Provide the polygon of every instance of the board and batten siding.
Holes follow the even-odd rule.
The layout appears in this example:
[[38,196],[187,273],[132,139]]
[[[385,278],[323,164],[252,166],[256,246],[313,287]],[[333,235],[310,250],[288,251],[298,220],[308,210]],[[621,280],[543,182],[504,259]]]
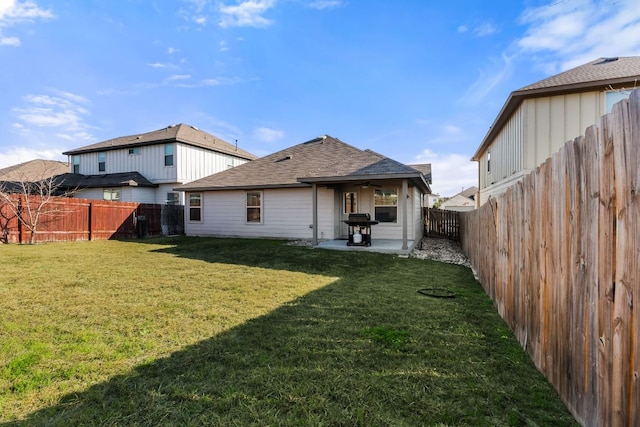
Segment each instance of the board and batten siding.
[[136,147],[140,149],[140,154],[129,154],[129,148],[110,150],[105,150],[105,171],[100,172],[98,166],[98,152],[85,153],[80,155],[80,167],[79,174],[94,175],[110,173],[138,172],[152,182],[176,182],[176,166],[164,166],[164,144],[155,145]]
[[[598,121],[605,109],[605,93],[596,91],[525,99],[501,130],[480,159],[480,204],[484,204],[490,197],[499,195],[543,163],[576,135],[580,135],[584,129]],[[491,157],[491,167],[489,172],[488,163],[489,153]]]
[[176,148],[177,172],[177,181],[183,183],[187,183],[231,168],[246,163],[247,160],[227,154],[213,151],[178,143]]
[[153,183],[187,183],[247,162],[246,160],[229,155],[180,143],[171,143],[174,147],[174,166],[164,166],[165,159],[164,144],[159,144],[136,147],[140,154],[129,154],[129,148],[105,150],[105,171],[99,171],[98,162],[98,152],[85,153],[80,155],[80,174],[91,175],[110,173],[138,172]]
[[[192,236],[216,236],[260,238],[310,239],[313,237],[312,220],[312,188],[296,188],[292,189],[262,189],[262,223],[246,223],[246,191],[216,191],[202,192],[202,222],[189,221],[189,205],[185,202],[185,234]],[[318,188],[318,239],[334,239],[334,193],[332,189]],[[189,192],[185,198],[188,200]]]
[[523,163],[524,132],[526,112],[526,105],[522,104],[513,114],[484,153],[480,159],[479,165],[480,169],[480,189],[485,189],[497,184],[513,175],[522,169]]
[[587,127],[597,122],[604,111],[604,96],[602,92],[593,91],[588,92],[528,99],[523,102],[524,110],[526,115],[525,124],[525,151],[523,168],[530,172],[543,163],[569,141],[582,134]]

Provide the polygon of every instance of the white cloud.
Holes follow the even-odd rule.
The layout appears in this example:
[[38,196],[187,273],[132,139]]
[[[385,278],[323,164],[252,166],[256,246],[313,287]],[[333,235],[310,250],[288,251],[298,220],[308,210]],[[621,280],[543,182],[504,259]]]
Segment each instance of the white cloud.
[[492,34],[496,32],[496,29],[492,24],[488,23],[484,23],[475,28],[474,28],[473,32],[475,36],[480,37],[484,37]]
[[253,131],[253,137],[258,140],[262,142],[271,143],[282,139],[285,135],[283,131],[277,130],[272,129],[264,127],[260,127]]
[[66,149],[62,148],[57,148],[59,149],[48,147],[49,148],[39,147],[34,148],[24,147],[10,147],[4,152],[0,152],[0,169],[3,168],[21,163],[36,159],[57,160],[65,161],[66,157],[61,154]]
[[316,1],[311,1],[308,5],[308,7],[319,10],[335,8],[340,7],[344,5],[344,2],[340,0],[314,0]]
[[503,53],[501,57],[492,59],[490,64],[479,71],[479,76],[464,94],[461,100],[466,104],[475,105],[481,103],[488,94],[505,79],[511,75],[512,67],[512,58]]
[[17,47],[21,45],[20,39],[13,36],[4,36],[2,33],[3,29],[9,27],[25,23],[32,23],[37,19],[45,20],[55,18],[54,14],[49,10],[42,9],[34,2],[30,1],[0,0],[0,45]]
[[275,0],[245,0],[236,5],[221,5],[219,11],[221,15],[219,24],[222,28],[240,26],[257,27],[267,27],[274,22],[262,15],[275,6]]
[[460,25],[457,29],[458,32],[460,33],[464,33],[468,31],[469,30],[467,26],[465,25]]
[[568,0],[552,3],[546,6],[528,9],[521,15],[521,23],[528,25],[524,36],[515,42],[519,55],[526,56],[536,55],[539,62],[538,66],[552,74],[589,62],[599,57],[618,56],[632,56],[640,54],[640,9],[636,1],[626,1],[608,2],[596,0]]
[[25,104],[12,110],[20,121],[13,126],[23,134],[28,134],[36,128],[58,128],[57,133],[72,135],[74,139],[85,140],[93,139],[89,132],[91,127],[85,123],[85,119],[90,113],[83,105],[89,103],[86,98],[72,93],[55,89],[49,89],[50,94],[27,95],[23,99]]
[[458,193],[464,188],[478,185],[477,181],[478,177],[478,167],[476,162],[470,161],[470,157],[465,155],[454,153],[439,154],[429,149],[425,149],[422,153],[415,158],[411,163],[430,163],[432,168],[432,179],[433,183],[431,186],[433,192],[445,197],[449,197]]
[[16,37],[4,37],[0,36],[0,45],[4,45],[8,46],[19,47],[21,44],[20,40]]
[[229,49],[226,41],[220,41],[218,50],[221,52],[228,51]]

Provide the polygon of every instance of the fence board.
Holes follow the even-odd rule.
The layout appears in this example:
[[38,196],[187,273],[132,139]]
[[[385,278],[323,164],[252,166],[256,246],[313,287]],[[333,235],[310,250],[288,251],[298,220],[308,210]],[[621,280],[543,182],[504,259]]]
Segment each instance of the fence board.
[[569,142],[558,152],[506,193],[491,199],[477,211],[460,213],[460,237],[462,246],[487,294],[493,299],[496,307],[537,366],[550,380],[578,421],[585,426],[640,425],[640,318],[637,307],[640,294],[640,122],[640,90],[635,90],[627,101],[622,101],[596,125],[587,129],[584,136]]
[[[34,242],[48,242],[85,240],[128,239],[140,237],[140,218],[144,218],[146,236],[158,236],[164,234],[163,229],[172,230],[177,234],[183,232],[183,206],[169,206],[128,202],[116,202],[59,197],[55,197],[43,208],[34,237]],[[29,243],[30,231],[11,212],[9,205],[0,203],[0,243]],[[20,198],[23,208],[27,202],[34,206],[39,203],[39,196],[31,196],[27,199],[15,193],[11,197],[15,205]],[[26,213],[23,217],[28,223],[30,217]]]

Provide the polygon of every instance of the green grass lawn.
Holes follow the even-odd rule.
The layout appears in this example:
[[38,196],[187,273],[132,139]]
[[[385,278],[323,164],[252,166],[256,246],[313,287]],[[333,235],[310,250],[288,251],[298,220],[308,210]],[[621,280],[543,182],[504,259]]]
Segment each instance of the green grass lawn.
[[[143,426],[175,425],[264,426],[547,426],[576,425],[550,384],[539,374],[495,310],[469,269],[459,266],[382,254],[342,252],[288,246],[279,241],[193,238],[172,238],[127,242],[107,241],[0,247],[0,424],[5,425],[70,426],[74,425]],[[417,292],[430,286],[453,291],[455,298],[433,298]]]

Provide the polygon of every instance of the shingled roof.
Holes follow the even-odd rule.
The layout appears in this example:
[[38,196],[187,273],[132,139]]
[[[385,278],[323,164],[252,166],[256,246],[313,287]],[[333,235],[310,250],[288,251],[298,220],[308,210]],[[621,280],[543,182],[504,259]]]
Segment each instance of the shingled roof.
[[138,172],[126,172],[119,173],[92,175],[87,175],[68,173],[62,174],[55,177],[56,185],[67,189],[101,188],[129,186],[142,187],[157,187],[157,185],[152,183]]
[[558,95],[595,90],[600,91],[615,89],[630,89],[637,88],[640,84],[640,56],[624,57],[599,58],[586,64],[582,65],[523,87],[512,92],[493,123],[478,149],[471,160],[478,161],[482,154],[493,139],[499,132],[512,114],[525,99],[537,97]]
[[233,145],[219,138],[190,125],[184,124],[173,125],[157,130],[145,133],[120,137],[100,142],[62,153],[65,155],[72,155],[109,150],[119,148],[128,148],[151,145],[177,142],[218,152],[231,155],[252,161],[256,156]]
[[20,181],[33,182],[40,181],[51,177],[57,175],[65,173],[69,171],[69,165],[65,162],[40,159],[36,159],[30,161],[0,169],[0,181],[5,181],[22,182]]
[[325,135],[244,164],[177,187],[176,190],[193,191],[301,187],[308,187],[311,183],[324,184],[352,181],[407,178],[425,191],[431,192],[422,172],[413,168],[369,150],[361,150],[332,137]]

